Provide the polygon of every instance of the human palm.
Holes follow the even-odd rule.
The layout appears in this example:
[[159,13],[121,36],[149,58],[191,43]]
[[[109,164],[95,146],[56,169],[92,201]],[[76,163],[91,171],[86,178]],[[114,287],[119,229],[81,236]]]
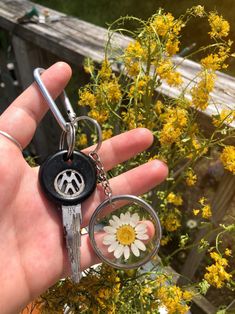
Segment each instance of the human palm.
[[[31,168],[24,159],[18,147],[10,140],[0,135],[0,176],[1,180],[0,193],[0,279],[1,286],[0,303],[0,313],[4,314],[11,313],[17,313],[27,304],[63,276],[69,275],[70,271],[67,253],[65,246],[61,221],[61,216],[56,206],[47,200],[41,191],[38,181],[38,168]],[[22,94],[16,100],[0,117],[0,129],[10,134],[19,141],[24,148],[31,140],[37,125],[47,110],[47,106],[34,83]],[[150,146],[152,142],[152,133],[145,129],[136,129],[112,138],[104,142],[99,153],[107,171],[119,163],[128,159]],[[151,161],[112,179],[110,183],[114,194],[141,194],[152,188],[167,176],[167,167],[159,161]],[[67,83],[71,75],[71,70],[67,64],[59,62],[44,72],[42,78],[50,93],[55,97],[59,94]],[[84,227],[88,224],[89,219],[94,210],[105,197],[100,186],[82,205]],[[92,249],[87,235],[82,235],[82,256],[81,265],[84,269],[99,261]]]

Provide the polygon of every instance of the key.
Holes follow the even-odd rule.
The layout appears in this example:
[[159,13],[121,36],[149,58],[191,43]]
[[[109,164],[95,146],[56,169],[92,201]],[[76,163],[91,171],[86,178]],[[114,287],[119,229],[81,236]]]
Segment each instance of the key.
[[97,175],[95,163],[93,161],[90,157],[78,151],[74,151],[70,159],[67,160],[67,150],[62,150],[48,157],[40,167],[39,174],[39,182],[48,199],[58,204],[62,212],[62,218],[67,249],[72,271],[72,280],[78,283],[81,277],[80,264],[80,257],[81,235],[80,231],[82,222],[81,203],[90,196],[96,187]]

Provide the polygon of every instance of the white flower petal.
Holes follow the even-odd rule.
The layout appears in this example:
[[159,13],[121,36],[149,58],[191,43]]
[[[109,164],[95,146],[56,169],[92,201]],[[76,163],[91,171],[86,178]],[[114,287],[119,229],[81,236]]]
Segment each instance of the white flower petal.
[[129,223],[129,221],[131,217],[130,212],[126,212],[125,215],[125,221],[126,219]]
[[144,243],[139,240],[135,240],[134,244],[138,247],[138,249],[142,250],[143,251],[147,250],[146,249],[146,245],[145,247]]
[[124,249],[124,246],[119,244],[115,251],[114,252],[115,259],[116,257],[117,259],[121,257],[123,253]]
[[134,213],[131,217],[131,221],[136,225],[139,221],[140,219],[138,214],[136,213]]
[[136,237],[137,239],[141,240],[145,240],[149,239],[149,236],[147,234],[143,233],[138,233]]
[[119,221],[115,221],[110,219],[109,222],[110,226],[115,227],[113,228],[118,228],[120,224],[120,222]]
[[112,215],[112,219],[117,222],[120,222],[120,220],[118,216],[114,215]]
[[129,246],[125,246],[124,249],[124,256],[125,260],[129,259],[130,255],[130,250]]
[[119,245],[120,244],[116,241],[112,243],[108,248],[108,252],[112,252],[116,250]]
[[111,234],[115,234],[116,232],[116,228],[114,228],[110,226],[106,226],[102,229],[107,233]]
[[142,223],[138,224],[135,228],[135,229],[137,233],[142,232],[146,232],[147,230],[147,226],[145,225],[147,224]]
[[137,258],[140,254],[138,247],[133,243],[131,245],[131,249],[133,253]]
[[103,238],[103,244],[107,245],[112,244],[115,240],[116,239],[115,235],[107,234],[109,235],[105,235]]
[[120,215],[120,225],[124,225],[125,223],[125,216],[122,212]]

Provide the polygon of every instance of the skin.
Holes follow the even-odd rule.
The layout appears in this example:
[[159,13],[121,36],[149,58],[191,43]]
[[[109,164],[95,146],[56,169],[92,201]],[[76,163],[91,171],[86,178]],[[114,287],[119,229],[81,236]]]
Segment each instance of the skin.
[[[25,161],[18,147],[10,140],[0,134],[0,176],[1,180],[0,189],[0,279],[1,286],[0,301],[0,314],[17,313],[25,306],[58,280],[63,277],[69,275],[70,269],[64,240],[60,214],[54,205],[45,198],[38,183],[38,168],[31,168]],[[24,148],[31,140],[38,124],[48,109],[47,105],[37,87],[34,83],[17,98],[0,117],[0,129],[8,133],[18,140]],[[164,180],[167,175],[167,166],[162,162],[155,160],[124,173],[110,180],[111,187],[114,195],[123,194],[131,194],[138,195],[146,192]],[[99,154],[107,170],[139,153],[147,148],[152,144],[153,138],[151,132],[146,129],[135,129],[112,138],[103,143]],[[68,82],[71,76],[71,69],[66,63],[58,62],[44,72],[42,78],[51,95],[56,98]],[[83,225],[86,226],[92,213],[105,197],[100,186],[82,205],[83,217]],[[86,234],[82,238],[82,270],[98,262],[97,258],[92,249],[88,238]]]

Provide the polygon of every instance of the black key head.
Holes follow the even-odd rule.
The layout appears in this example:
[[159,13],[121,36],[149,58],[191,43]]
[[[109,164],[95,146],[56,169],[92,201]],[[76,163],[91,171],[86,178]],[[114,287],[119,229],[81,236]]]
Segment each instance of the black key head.
[[50,200],[61,205],[75,205],[80,203],[90,196],[96,187],[97,177],[96,165],[90,157],[78,151],[74,151],[71,159],[67,160],[67,151],[63,150],[49,156],[40,167],[39,174],[39,179],[42,189]]

